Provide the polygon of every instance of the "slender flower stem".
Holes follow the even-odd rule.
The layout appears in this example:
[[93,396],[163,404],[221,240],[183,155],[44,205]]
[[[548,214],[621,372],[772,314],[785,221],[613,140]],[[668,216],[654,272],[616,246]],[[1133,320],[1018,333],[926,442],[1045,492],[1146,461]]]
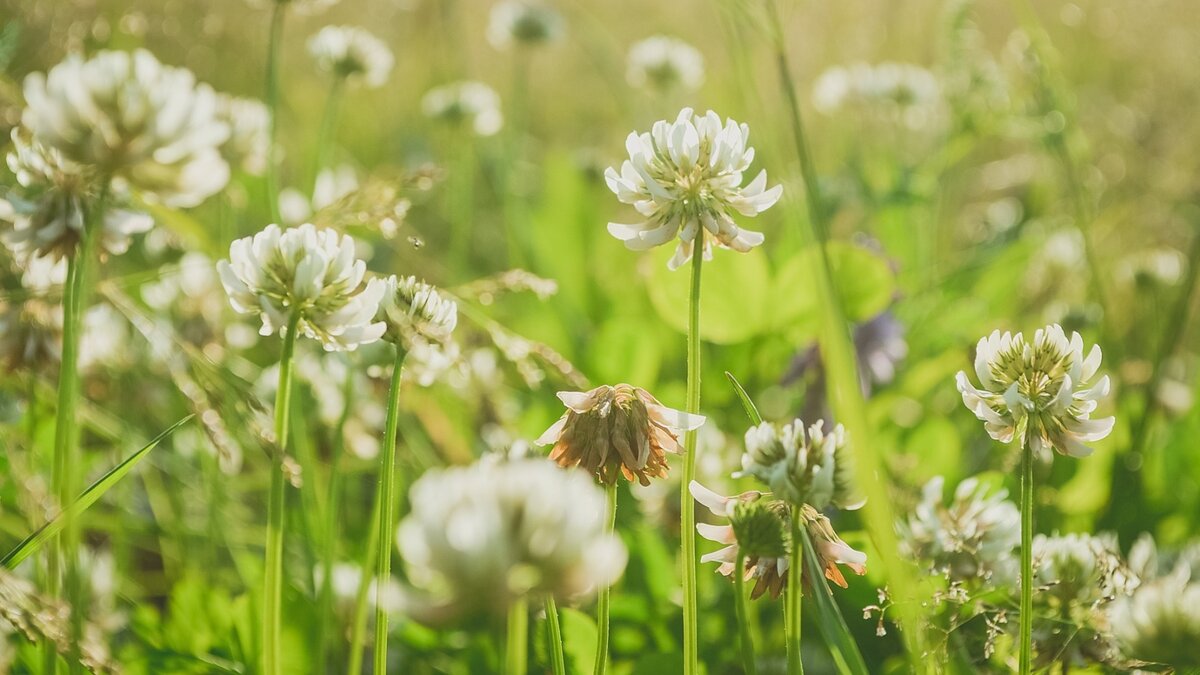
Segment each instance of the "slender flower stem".
[[379,536],[382,504],[377,488],[375,503],[372,509],[371,518],[367,531],[368,535],[360,568],[361,572],[358,590],[356,591],[347,673],[361,674],[367,619],[367,597],[372,576],[369,571],[374,569],[378,550],[377,542]]
[[787,667],[788,675],[803,675],[801,655],[802,617],[802,600],[803,554],[802,535],[798,510],[793,507],[791,522],[792,548],[790,556],[786,595]]
[[345,80],[344,76],[336,75],[333,80],[327,97],[316,142],[316,149],[313,172],[313,187],[315,192],[316,182],[322,170],[330,166],[340,108],[340,104]]
[[1021,516],[1021,575],[1020,580],[1021,590],[1020,613],[1020,675],[1028,675],[1031,671],[1031,660],[1032,652],[1031,639],[1032,617],[1032,574],[1033,502],[1033,452],[1027,438],[1022,437]]
[[550,655],[553,675],[565,675],[566,671],[565,665],[564,648],[559,615],[555,599],[552,594],[547,594],[544,601],[544,608],[548,629],[548,650]]
[[[597,601],[597,620],[598,633],[596,657],[594,667],[594,675],[602,675],[606,672],[609,652],[610,604],[610,587],[606,586],[599,591]],[[614,531],[617,503],[617,484],[615,481],[606,486],[607,503],[606,532],[610,534]]]
[[509,609],[507,621],[507,636],[505,654],[505,675],[527,675],[528,601],[524,596],[513,602]]
[[396,509],[395,500],[397,492],[396,452],[400,394],[404,361],[407,351],[402,347],[397,345],[390,384],[384,442],[380,450],[379,499],[380,518],[376,542],[376,612],[374,658],[374,672],[379,675],[386,674],[388,629],[389,619],[386,599],[386,586],[391,577],[391,552],[395,527]]
[[749,675],[757,675],[756,663],[754,653],[754,646],[751,635],[748,621],[749,611],[745,590],[745,555],[739,551],[736,559],[734,576],[735,594],[735,611],[739,629],[740,651],[744,674]]
[[269,210],[273,222],[278,223],[281,219],[279,209],[279,185],[277,155],[278,119],[280,92],[280,66],[283,37],[284,20],[288,2],[274,2],[272,11],[269,34],[266,82],[266,103],[269,114],[269,134],[268,153],[265,174],[266,188]]
[[[694,480],[696,464],[697,430],[686,431],[681,497],[681,533],[684,598],[684,671],[686,675],[694,675],[699,672],[698,645],[697,570],[695,538],[695,519],[694,502],[686,487]],[[702,241],[696,241],[692,257],[692,271],[689,306],[687,362],[687,412],[698,415],[700,406],[700,384],[701,374],[699,329],[701,280],[703,260]]]
[[264,581],[263,644],[263,675],[277,675],[282,672],[280,635],[281,629],[283,554],[286,495],[283,463],[287,451],[293,368],[292,364],[300,317],[299,308],[293,308],[284,335],[274,413],[275,455],[272,460],[269,499]]
[[329,650],[328,634],[333,612],[332,573],[337,546],[337,525],[339,517],[342,486],[341,459],[345,449],[344,432],[352,408],[355,374],[352,361],[346,358],[346,375],[342,391],[343,410],[335,426],[331,452],[326,509],[326,520],[322,534],[324,538],[322,556],[323,575],[319,596],[318,653],[317,666],[322,672],[328,668]]

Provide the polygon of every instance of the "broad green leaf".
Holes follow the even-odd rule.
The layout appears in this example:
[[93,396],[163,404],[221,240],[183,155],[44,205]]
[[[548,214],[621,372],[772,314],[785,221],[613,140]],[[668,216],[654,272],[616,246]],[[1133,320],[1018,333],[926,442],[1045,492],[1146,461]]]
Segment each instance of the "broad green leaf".
[[[830,242],[828,250],[833,275],[848,321],[859,321],[870,318],[887,308],[896,289],[894,276],[886,260],[880,256],[860,247],[840,242]],[[772,290],[771,326],[776,329],[799,333],[808,339],[814,336],[821,317],[818,294],[812,284],[813,267],[818,264],[818,250],[810,246],[788,260],[774,276]]]
[[852,675],[866,675],[868,671],[863,658],[825,579],[824,571],[817,561],[815,550],[807,532],[801,529],[801,538],[804,548],[804,561],[810,580],[813,580],[811,597],[817,606],[816,615],[819,629],[826,641],[827,646],[841,673]]
[[[775,298],[766,289],[771,288],[767,258],[759,248],[744,254],[721,250],[716,251],[713,260],[703,262],[700,310],[700,336],[703,340],[718,344],[735,344],[749,339],[767,329],[769,311],[774,312]],[[671,272],[666,265],[673,253],[674,246],[661,246],[641,260],[641,267],[652,304],[668,326],[686,334],[691,280],[690,265]]]
[[593,618],[575,609],[559,607],[567,673],[581,675],[591,672],[595,661],[598,636],[598,630]]
[[192,419],[193,415],[188,415],[161,433],[146,445],[116,466],[89,487],[71,504],[57,516],[36,530],[0,560],[0,565],[13,569],[36,551],[49,539],[56,535],[70,519],[77,518],[134,468],[155,446],[181,426]]
[[915,470],[911,478],[915,483],[920,484],[937,475],[945,476],[948,481],[956,483],[961,471],[961,450],[962,444],[958,430],[949,419],[939,416],[930,416],[925,419],[908,435],[904,446],[906,454],[914,458]]
[[647,321],[634,318],[614,317],[604,323],[590,340],[590,349],[586,350],[589,361],[588,373],[596,382],[627,382],[653,390],[658,376],[662,356],[661,335],[648,326]]

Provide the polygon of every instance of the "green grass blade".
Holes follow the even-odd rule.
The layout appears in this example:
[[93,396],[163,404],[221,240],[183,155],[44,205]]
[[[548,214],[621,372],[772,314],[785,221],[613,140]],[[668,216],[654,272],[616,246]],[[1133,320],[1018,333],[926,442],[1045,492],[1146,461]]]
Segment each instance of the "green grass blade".
[[818,608],[817,617],[819,630],[825,638],[826,644],[841,673],[852,675],[867,675],[868,671],[865,662],[825,579],[824,572],[817,561],[814,547],[807,531],[801,529],[801,538],[805,550],[804,561],[811,583],[812,597]]
[[60,532],[69,520],[79,516],[98,500],[111,488],[133,469],[155,446],[181,426],[191,420],[194,415],[188,415],[161,433],[151,441],[105,474],[90,486],[71,504],[54,518],[36,530],[0,560],[0,564],[9,569],[13,569],[36,551],[48,540]]
[[740,383],[731,372],[727,371],[724,373],[733,387],[736,394],[753,425],[757,425],[762,423],[763,419],[756,406]]

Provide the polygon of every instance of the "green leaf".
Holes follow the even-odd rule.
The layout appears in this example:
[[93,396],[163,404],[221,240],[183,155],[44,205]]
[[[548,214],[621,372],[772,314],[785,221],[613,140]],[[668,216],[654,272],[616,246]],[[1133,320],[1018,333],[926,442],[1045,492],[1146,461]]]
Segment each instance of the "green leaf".
[[591,672],[595,661],[598,636],[598,629],[592,617],[572,608],[560,608],[560,618],[564,647],[564,655],[567,673],[582,674]]
[[816,602],[818,627],[825,639],[827,646],[841,673],[852,675],[867,675],[868,671],[863,658],[825,579],[824,571],[817,561],[815,550],[807,531],[801,529],[801,538],[804,548],[804,561],[812,587],[812,599]]
[[[835,284],[848,321],[859,321],[872,317],[887,308],[896,289],[894,274],[884,258],[863,248],[842,242],[830,242],[828,249]],[[776,274],[773,281],[771,321],[771,328],[800,332],[804,337],[813,338],[822,315],[818,295],[813,287],[812,276],[814,267],[819,264],[819,251],[814,247],[808,247],[787,261]]]
[[[702,275],[700,337],[709,342],[728,345],[745,341],[768,329],[768,310],[774,311],[775,298],[763,289],[771,288],[769,268],[765,254],[759,249],[754,249],[745,254],[718,250],[713,259],[704,263]],[[671,271],[665,265],[673,253],[673,246],[662,246],[641,260],[641,269],[644,275],[652,304],[667,325],[684,334],[687,330],[687,313],[690,289],[690,275],[686,269]]]
[[0,560],[0,564],[9,569],[13,569],[36,551],[49,539],[61,531],[68,521],[79,516],[98,500],[112,487],[133,469],[155,446],[181,426],[192,419],[193,415],[188,415],[161,433],[146,445],[109,471],[89,487],[71,504],[53,519],[36,530]]
[[757,408],[740,383],[732,373],[726,370],[725,374],[731,383],[745,411],[750,419],[752,424],[757,425],[762,423],[763,419]]

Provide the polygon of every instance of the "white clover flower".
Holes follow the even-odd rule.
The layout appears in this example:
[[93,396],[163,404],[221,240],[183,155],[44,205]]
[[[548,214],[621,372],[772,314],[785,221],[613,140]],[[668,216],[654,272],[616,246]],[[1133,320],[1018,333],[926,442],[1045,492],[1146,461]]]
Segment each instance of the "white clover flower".
[[350,26],[326,26],[309,39],[308,46],[309,53],[316,61],[319,68],[339,78],[344,78],[348,81],[356,81],[360,79],[369,87],[376,88],[385,84],[394,64],[394,58],[386,43],[363,29]]
[[503,122],[499,95],[488,85],[475,81],[463,81],[440,86],[429,90],[422,99],[422,110],[427,117],[455,125],[468,125],[478,136],[492,136],[501,129]]
[[661,35],[656,35],[635,43],[628,52],[626,77],[629,84],[635,87],[664,91],[678,90],[693,91],[699,88],[704,80],[704,62],[702,54],[693,46],[677,38]]
[[1188,567],[1181,567],[1171,574],[1141,586],[1130,596],[1117,598],[1108,609],[1107,619],[1121,651],[1128,658],[1168,665],[1182,672],[1186,669],[1200,668],[1200,594],[1200,583],[1192,581]]
[[145,49],[132,52],[102,51],[86,61],[74,54],[44,74],[34,72],[25,79],[24,90],[27,106],[21,120],[38,142],[60,153],[62,157],[118,180],[172,206],[194,206],[226,186],[230,170],[218,151],[230,131],[219,118],[217,95],[208,85],[199,84],[189,70],[163,65]]
[[340,0],[247,0],[249,5],[259,8],[269,8],[274,5],[284,5],[295,10],[298,14],[311,15],[320,13],[337,4]]
[[433,601],[458,609],[482,609],[502,612],[514,599],[534,593],[547,593],[564,600],[588,595],[615,582],[623,571],[628,553],[617,536],[605,532],[606,497],[585,472],[562,470],[545,460],[527,459],[429,471],[413,485],[410,495],[412,511],[399,526],[398,543],[413,582],[433,595]]
[[[0,211],[0,220],[10,223],[12,228],[4,232],[3,237],[18,259],[28,260],[35,257],[44,257],[56,261],[72,254],[82,238],[88,209],[95,208],[99,190],[94,170],[66,159],[62,153],[35,140],[26,129],[19,127],[12,131],[12,148],[7,157],[7,163],[24,192],[22,196],[10,193],[6,202],[9,207]],[[132,235],[150,230],[154,222],[148,215],[126,209],[109,207],[104,211],[102,223],[98,231],[100,249],[114,256],[128,251]]]
[[381,281],[384,290],[375,319],[387,326],[383,338],[401,344],[409,344],[415,340],[437,343],[443,343],[449,339],[457,323],[457,305],[454,301],[439,294],[437,287],[418,280],[415,276],[399,277],[392,275]]
[[355,168],[347,163],[323,169],[317,174],[311,199],[295,188],[286,188],[280,191],[279,206],[282,220],[288,224],[299,224],[309,220],[314,213],[332,205],[351,194],[360,188],[360,182]]
[[736,474],[753,476],[769,486],[777,496],[794,505],[807,504],[819,510],[832,504],[845,509],[858,509],[865,503],[865,499],[858,496],[852,483],[851,460],[848,453],[844,428],[839,424],[828,434],[823,431],[824,421],[819,420],[808,428],[806,436],[803,421],[797,419],[790,423],[780,426],[765,422],[749,429],[745,435],[746,450],[742,458],[742,471]]
[[1002,489],[991,493],[974,478],[968,478],[958,485],[948,506],[943,504],[943,478],[939,476],[932,479],[924,486],[921,499],[905,526],[901,528],[905,544],[912,554],[946,574],[952,582],[980,581],[993,587],[1008,587],[1016,582],[1018,572],[1014,553],[1020,545],[1020,512]]
[[270,139],[269,135],[270,113],[265,104],[256,100],[221,94],[219,98],[218,117],[228,125],[230,132],[229,138],[219,147],[222,155],[230,167],[238,167],[250,175],[261,175],[266,168],[270,152]]
[[992,439],[1007,443],[1023,435],[1036,454],[1052,447],[1066,456],[1084,457],[1093,451],[1083,443],[1104,439],[1113,429],[1114,418],[1089,419],[1099,400],[1109,393],[1108,375],[1094,380],[1102,359],[1101,347],[1094,345],[1085,359],[1083,339],[1076,332],[1068,339],[1060,325],[1052,324],[1036,331],[1032,342],[1027,342],[1021,333],[1013,334],[996,331],[978,342],[975,360],[975,371],[981,386],[976,389],[962,370],[956,375],[956,382],[964,403],[984,424]]
[[299,330],[306,336],[319,340],[328,351],[353,350],[360,345],[378,340],[384,334],[385,324],[373,320],[386,287],[378,280],[365,280],[365,262],[355,259],[354,240],[349,236],[306,224],[285,230],[273,224],[255,235],[234,241],[230,249],[230,259],[217,262],[219,276],[235,310],[242,313],[260,315],[262,322],[261,335],[271,335],[286,327],[291,311],[299,312]]
[[515,44],[519,45],[530,46],[556,41],[561,38],[564,28],[564,22],[560,14],[548,5],[522,0],[505,0],[494,5],[490,13],[486,39],[497,49],[506,49]]
[[[330,588],[338,611],[344,614],[352,611],[363,576],[361,566],[355,563],[339,562],[331,566]],[[390,578],[384,585],[384,609],[390,614],[395,614],[403,608],[403,590],[399,582]],[[377,579],[373,577],[369,582],[366,600],[369,606],[376,607],[377,598]],[[319,589],[324,585],[324,566],[318,565],[313,568],[314,586]]]
[[847,67],[832,67],[816,78],[813,89],[813,106],[820,112],[831,115],[849,108],[854,108],[866,114],[899,123],[913,130],[924,128],[938,121],[942,113],[943,99],[938,78],[927,69],[912,64],[886,62],[877,64],[858,63]]
[[702,250],[706,259],[711,257],[711,242],[744,253],[764,242],[762,233],[740,229],[731,217],[733,211],[752,217],[774,205],[782,193],[781,185],[766,190],[766,171],[762,171],[746,186],[742,187],[742,177],[754,158],[754,149],[748,145],[749,127],[728,118],[723,126],[718,114],[710,110],[704,115],[695,115],[691,108],[684,108],[673,123],[658,120],[649,133],[631,133],[625,142],[630,158],[622,164],[620,173],[610,167],[605,172],[606,183],[622,203],[633,205],[645,221],[631,224],[608,223],[608,231],[632,250],[645,250],[668,242],[677,236],[680,241],[668,267],[675,269],[690,259],[697,239],[701,239]]

